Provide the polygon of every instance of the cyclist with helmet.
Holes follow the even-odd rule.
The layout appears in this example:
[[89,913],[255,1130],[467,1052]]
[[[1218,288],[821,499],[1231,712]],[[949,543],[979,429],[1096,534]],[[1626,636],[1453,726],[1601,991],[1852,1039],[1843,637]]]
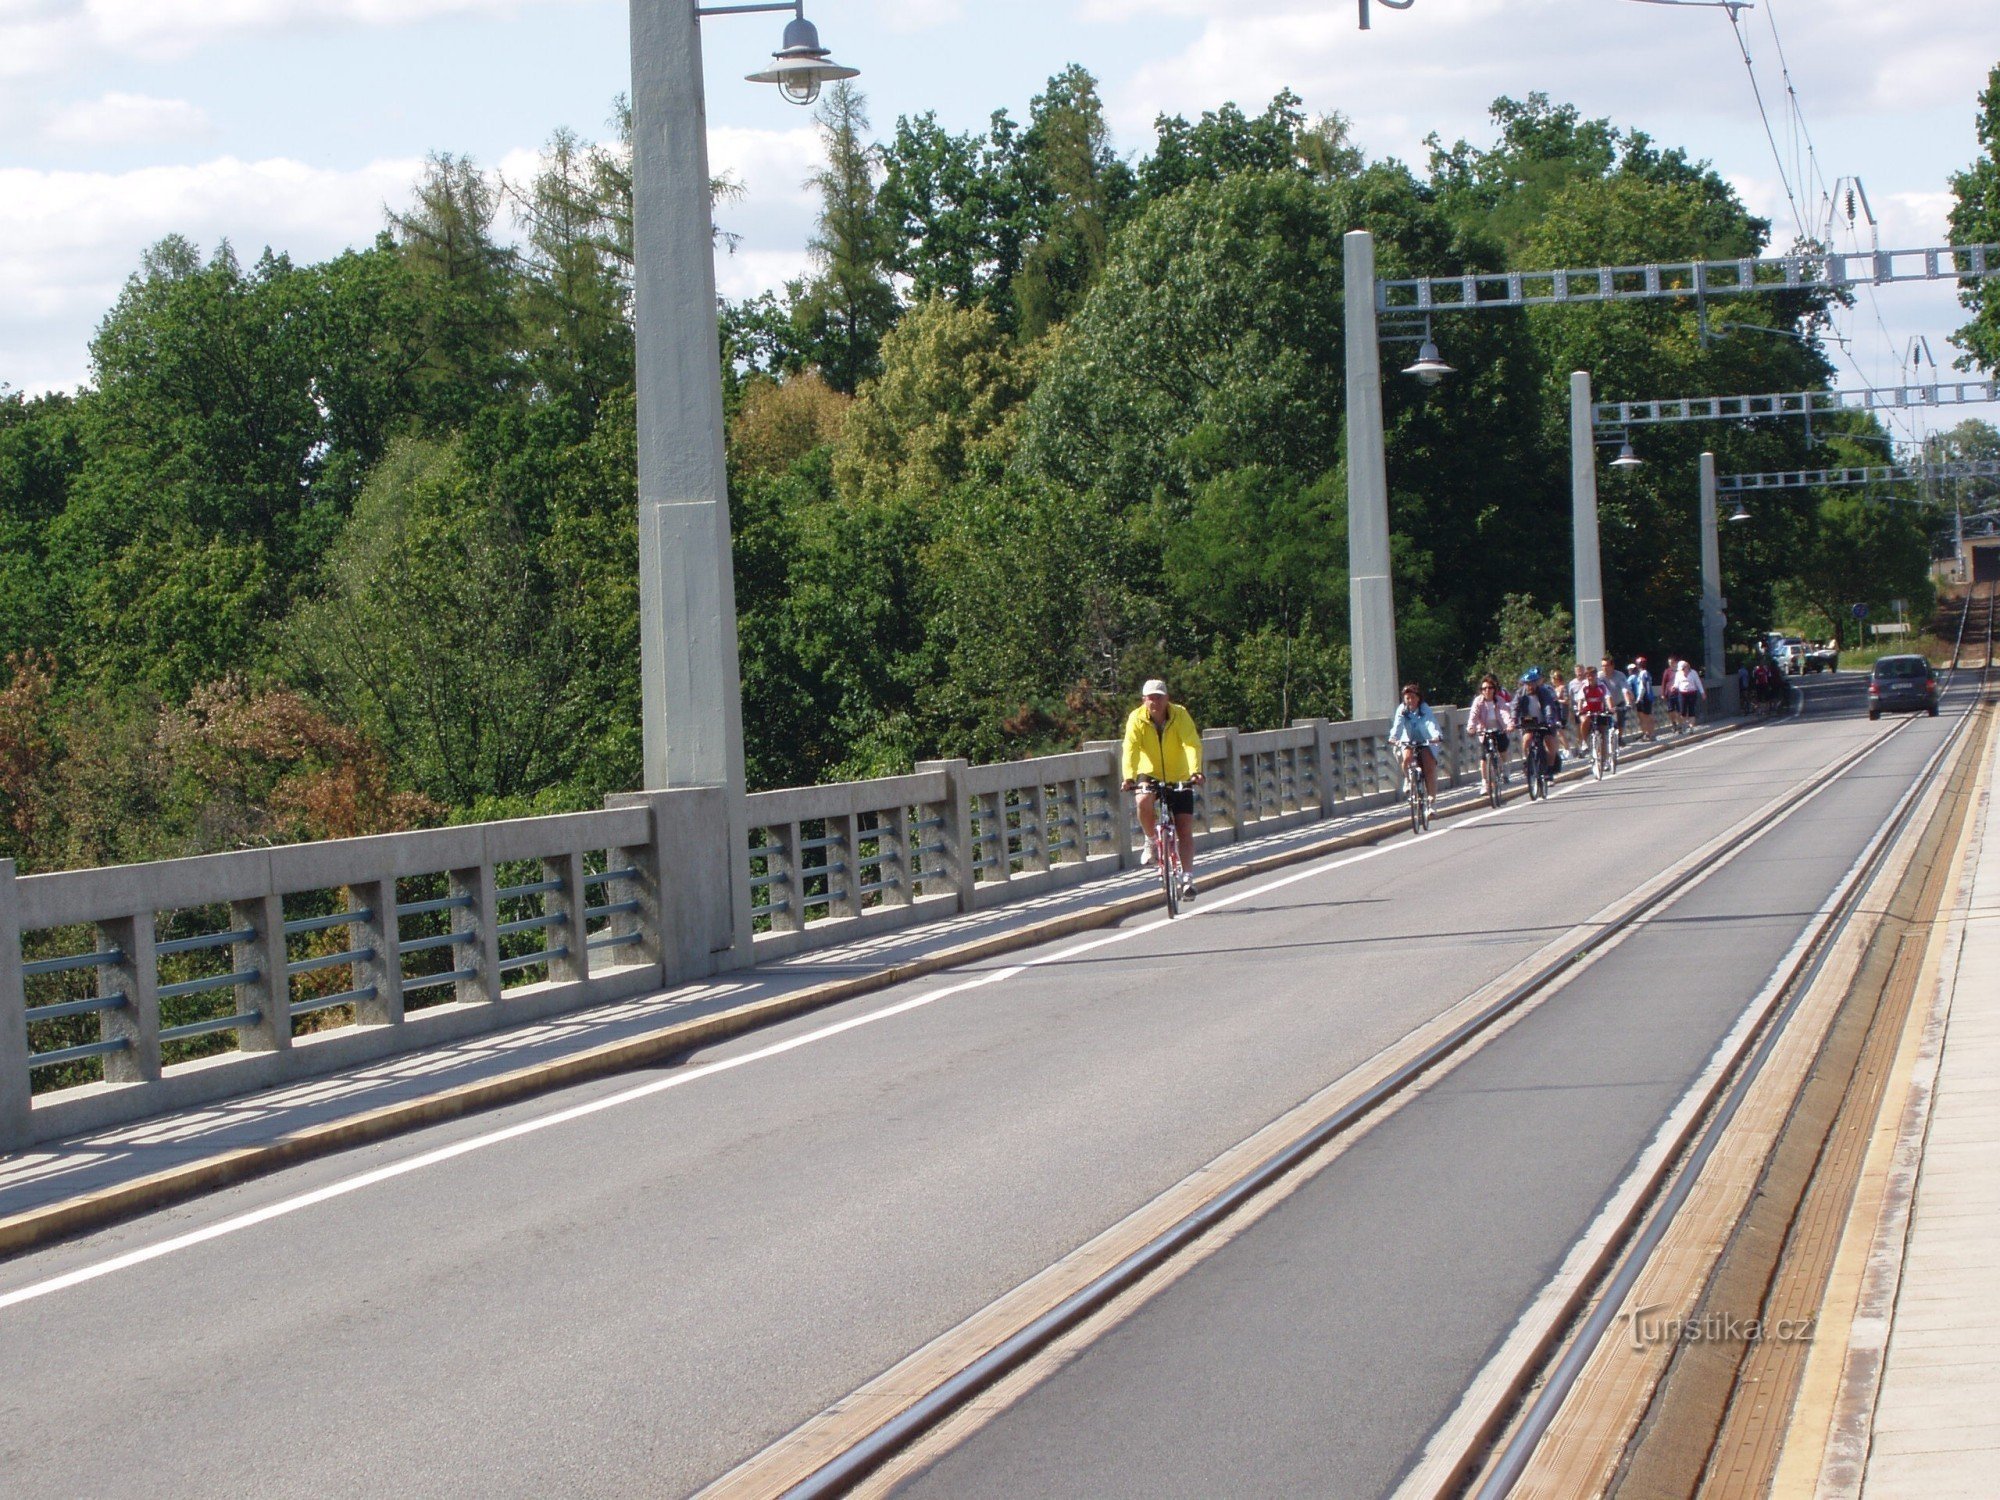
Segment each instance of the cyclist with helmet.
[[1544,680],[1539,668],[1531,667],[1522,676],[1519,690],[1513,704],[1513,718],[1521,737],[1524,771],[1533,748],[1539,744],[1544,761],[1552,777],[1561,765],[1558,738],[1561,722],[1561,708],[1556,694]]

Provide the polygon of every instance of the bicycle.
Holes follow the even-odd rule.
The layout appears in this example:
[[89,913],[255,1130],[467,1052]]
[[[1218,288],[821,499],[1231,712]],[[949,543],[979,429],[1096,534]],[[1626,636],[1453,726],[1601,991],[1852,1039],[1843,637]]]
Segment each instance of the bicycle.
[[1408,802],[1412,834],[1421,834],[1427,830],[1430,820],[1430,808],[1426,785],[1422,755],[1412,754],[1404,769],[1405,793]]
[[1591,749],[1593,779],[1600,781],[1610,774],[1616,774],[1616,752],[1613,742],[1609,714],[1593,714],[1588,717],[1586,733]]
[[1497,809],[1502,805],[1503,799],[1502,791],[1505,772],[1499,745],[1500,735],[1495,731],[1486,731],[1481,734],[1482,750],[1482,779],[1490,805]]
[[1529,800],[1545,800],[1549,795],[1551,774],[1544,734],[1533,729],[1524,732],[1525,744],[1524,760]]
[[[1181,903],[1181,880],[1185,878],[1176,820],[1162,796],[1156,803],[1154,852],[1160,875],[1167,912],[1170,920],[1177,916]],[[1135,788],[1135,795],[1141,792],[1184,792],[1193,790],[1193,782],[1165,783],[1142,777]]]

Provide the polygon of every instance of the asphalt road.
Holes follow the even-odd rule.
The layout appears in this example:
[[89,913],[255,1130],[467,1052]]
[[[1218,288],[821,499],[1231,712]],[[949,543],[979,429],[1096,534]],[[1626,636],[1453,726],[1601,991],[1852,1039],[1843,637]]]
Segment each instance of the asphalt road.
[[[0,1265],[0,1487],[11,1496],[680,1494],[693,1490],[1028,1277],[1846,750],[1890,729],[1858,718],[1853,682],[1814,690],[1849,703],[1686,752],[1542,805],[1509,808],[1198,901],[1193,919],[1133,926],[889,991],[715,1048],[668,1070],[613,1079],[320,1162]],[[1922,721],[1686,913],[1676,951],[1639,955],[1615,994],[1579,998],[1491,1047],[1427,1107],[1398,1115],[1250,1235],[938,1468],[926,1494],[1369,1493],[1389,1483],[1538,1285],[1672,1098],[1943,732]],[[1253,1358],[1295,1327],[1296,1363]]]

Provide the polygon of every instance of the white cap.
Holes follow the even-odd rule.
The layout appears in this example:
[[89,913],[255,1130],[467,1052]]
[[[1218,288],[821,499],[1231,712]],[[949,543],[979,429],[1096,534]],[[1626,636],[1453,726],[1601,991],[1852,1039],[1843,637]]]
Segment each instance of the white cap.
[[1142,697],[1158,696],[1168,696],[1168,689],[1166,683],[1160,679],[1149,679],[1142,688]]

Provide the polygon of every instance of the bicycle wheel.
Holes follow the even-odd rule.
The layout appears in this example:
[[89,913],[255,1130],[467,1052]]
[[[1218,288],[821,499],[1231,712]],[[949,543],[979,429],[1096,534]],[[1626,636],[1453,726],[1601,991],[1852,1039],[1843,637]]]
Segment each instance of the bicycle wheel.
[[1408,803],[1411,831],[1414,835],[1424,831],[1425,813],[1421,774],[1406,772],[1406,799]]
[[1490,805],[1494,808],[1499,808],[1503,802],[1501,782],[1502,764],[1498,755],[1489,752],[1485,757],[1484,764]]
[[1157,854],[1167,915],[1171,919],[1177,916],[1179,903],[1180,862],[1177,837],[1174,833],[1163,829]]

